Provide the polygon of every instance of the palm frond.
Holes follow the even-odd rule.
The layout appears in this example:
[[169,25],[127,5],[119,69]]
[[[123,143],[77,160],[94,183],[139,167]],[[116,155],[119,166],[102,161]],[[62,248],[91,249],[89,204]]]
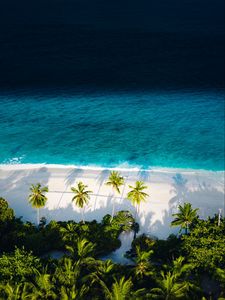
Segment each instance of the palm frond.
[[75,194],[72,199],[72,200],[79,208],[83,208],[86,204],[87,205],[90,198],[90,193],[91,195],[92,191],[86,190],[87,186],[88,185],[84,185],[82,182],[78,182],[77,187],[71,187],[71,191]]
[[128,192],[127,197],[132,203],[134,205],[140,205],[141,202],[146,202],[146,199],[149,195],[146,193],[142,191],[148,188],[146,187],[148,186],[144,185],[144,182],[140,181],[136,181],[136,182],[135,186],[128,185],[131,190]]
[[115,171],[111,171],[110,175],[107,182],[106,181],[106,185],[111,186],[115,191],[116,189],[116,192],[120,194],[120,189],[119,189],[124,183],[124,179],[120,174],[119,172]]

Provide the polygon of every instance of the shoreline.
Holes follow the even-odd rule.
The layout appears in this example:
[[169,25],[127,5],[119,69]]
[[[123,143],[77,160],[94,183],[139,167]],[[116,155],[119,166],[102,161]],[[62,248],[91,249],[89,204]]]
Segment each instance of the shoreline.
[[23,163],[7,164],[2,163],[1,165],[0,163],[0,169],[8,170],[13,169],[29,169],[45,167],[50,168],[69,169],[74,168],[72,169],[94,170],[99,171],[108,170],[112,171],[112,170],[124,172],[126,171],[135,172],[139,171],[150,172],[158,172],[175,173],[179,172],[186,173],[194,173],[198,172],[207,173],[225,173],[225,170],[216,170],[206,169],[188,168],[170,167],[166,167],[154,166],[150,168],[142,168],[137,166],[123,167],[123,164],[119,165],[116,167],[107,167],[95,165],[90,165],[60,164],[37,163]]
[[[36,222],[36,210],[32,208],[28,202],[29,189],[32,184],[40,183],[49,187],[49,191],[47,195],[48,200],[45,207],[41,211],[40,217],[45,216],[48,222],[53,219],[59,221],[74,220],[78,222],[81,220],[81,212],[71,201],[72,197],[71,186],[75,186],[79,180],[85,183],[92,192],[90,201],[88,205],[85,209],[85,220],[90,221],[95,219],[101,221],[103,216],[112,212],[113,202],[115,202],[115,211],[128,210],[135,215],[135,209],[127,199],[126,195],[129,191],[129,185],[134,186],[136,181],[140,180],[144,181],[147,187],[146,191],[149,195],[146,203],[142,203],[137,217],[137,221],[140,226],[140,234],[144,233],[155,236],[159,238],[167,238],[169,234],[178,232],[178,228],[171,228],[172,214],[177,212],[178,206],[186,202],[190,202],[194,208],[199,208],[199,216],[204,219],[208,216],[213,216],[221,208],[223,216],[225,211],[224,190],[224,171],[212,171],[188,169],[168,168],[154,168],[147,170],[135,168],[104,168],[88,166],[81,166],[49,164],[15,164],[7,165],[0,164],[0,196],[6,199],[14,210],[17,217],[22,216],[24,221]],[[110,188],[105,185],[111,170],[115,170],[120,171],[121,175],[125,178],[125,184],[121,189],[121,193],[113,196]]]

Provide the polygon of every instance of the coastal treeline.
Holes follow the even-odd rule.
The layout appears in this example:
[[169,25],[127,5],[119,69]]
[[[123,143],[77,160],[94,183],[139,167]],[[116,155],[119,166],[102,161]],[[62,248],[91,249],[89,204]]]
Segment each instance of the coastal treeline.
[[[0,198],[0,299],[29,299],[96,300],[165,299],[169,300],[182,299],[198,300],[225,299],[225,219],[219,215],[203,220],[198,217],[198,209],[193,209],[190,203],[184,203],[178,207],[178,212],[174,214],[171,226],[177,226],[181,229],[178,235],[170,235],[165,241],[143,234],[138,236],[139,226],[131,212],[125,211],[113,212],[104,216],[101,222],[93,221],[86,221],[82,216],[82,221],[72,220],[65,222],[52,220],[48,224],[44,218],[38,219],[38,225],[30,222],[23,222],[21,218],[17,218],[5,199]],[[125,255],[130,262],[126,265],[118,264],[107,258],[122,245],[119,238],[121,232],[135,232],[131,248]],[[38,209],[45,205],[47,198],[46,193],[48,189],[38,184],[31,186],[28,202]],[[82,211],[89,199],[91,191],[81,182],[72,188],[73,195],[71,201],[78,205]],[[149,196],[145,191],[146,187],[143,182],[137,182],[135,186],[131,187],[128,197],[135,206],[137,215],[139,204]],[[118,178],[117,174],[111,174],[107,184],[118,194],[124,178]],[[52,254],[57,252],[61,254],[57,258]]]
[[[74,195],[71,200],[77,207],[81,209],[82,222],[85,223],[84,217],[85,207],[89,204],[90,197],[93,192],[90,190],[88,190],[88,186],[81,181],[79,181],[75,187],[71,187],[71,191]],[[45,193],[49,192],[48,186],[43,186],[39,183],[35,184],[37,185],[32,184],[30,188],[30,194],[28,199],[30,204],[37,209],[37,224],[39,225],[40,220],[39,217],[39,210],[45,206],[47,199]],[[141,203],[146,201],[146,198],[150,196],[144,192],[147,188],[143,181],[136,181],[135,186],[129,186],[130,190],[127,195],[127,199],[131,201],[132,205],[136,208],[135,216],[136,218]],[[114,198],[117,193],[117,196],[121,194],[121,188],[125,183],[124,177],[117,171],[111,171],[108,180],[104,183],[111,188],[113,198],[112,199],[113,204],[112,206],[111,221],[114,216],[115,207]]]

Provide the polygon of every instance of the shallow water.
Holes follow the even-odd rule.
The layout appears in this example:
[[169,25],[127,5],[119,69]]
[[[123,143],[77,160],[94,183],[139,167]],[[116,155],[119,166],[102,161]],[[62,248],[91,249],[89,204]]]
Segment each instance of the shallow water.
[[127,92],[115,93],[85,92],[54,93],[48,94],[44,92],[8,93],[0,93],[0,163],[48,163],[102,166],[113,167],[120,165],[125,166],[137,166],[147,168],[154,166],[208,169],[219,170],[224,170],[224,92],[211,92],[203,90],[196,92],[192,91],[180,92]]
[[127,253],[125,252],[129,251],[131,249],[131,245],[134,237],[134,232],[132,231],[128,232],[122,232],[119,237],[119,238],[121,242],[121,247],[115,251],[108,255],[100,259],[104,260],[109,259],[110,259],[115,263],[123,264],[126,265],[130,265],[135,264],[131,260],[123,256]]

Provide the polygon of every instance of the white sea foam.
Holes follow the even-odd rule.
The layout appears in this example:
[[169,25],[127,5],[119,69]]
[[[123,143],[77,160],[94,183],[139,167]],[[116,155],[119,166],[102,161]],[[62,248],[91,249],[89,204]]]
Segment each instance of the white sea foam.
[[13,157],[8,159],[4,161],[4,164],[11,165],[16,165],[21,164],[23,160],[25,157],[25,155],[23,155],[19,157]]
[[190,173],[195,174],[200,172],[205,173],[224,173],[224,171],[218,171],[201,169],[181,168],[158,167],[154,166],[150,168],[147,169],[140,166],[135,166],[130,165],[127,163],[119,164],[118,166],[114,167],[107,167],[95,165],[73,165],[55,164],[39,163],[35,164],[31,163],[20,163],[20,161],[25,157],[21,157],[17,158],[13,158],[9,160],[11,161],[1,164],[0,163],[0,168],[5,170],[10,169],[36,169],[44,167],[51,169],[53,168],[56,169],[56,168],[61,169],[72,169],[91,170],[95,171],[112,170],[124,172],[137,172],[141,171],[145,172],[149,172],[172,173]]

